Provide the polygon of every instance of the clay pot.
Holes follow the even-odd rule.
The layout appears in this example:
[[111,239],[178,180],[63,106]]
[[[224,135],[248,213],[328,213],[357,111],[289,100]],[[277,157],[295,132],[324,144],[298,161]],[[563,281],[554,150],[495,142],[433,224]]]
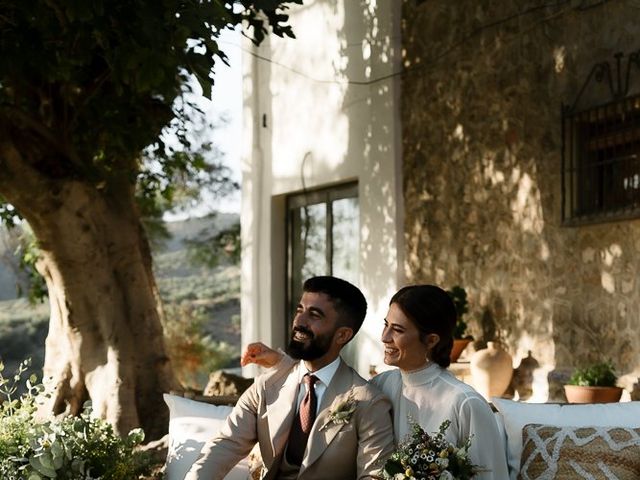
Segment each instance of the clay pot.
[[569,403],[614,403],[619,401],[621,397],[623,388],[617,387],[580,386],[575,385],[565,385],[564,388],[566,398]]
[[470,339],[454,339],[452,349],[450,355],[450,359],[451,363],[455,363],[469,343],[473,340]]
[[479,350],[475,352],[470,361],[470,367],[474,388],[490,402],[491,397],[503,395],[509,386],[513,373],[512,357],[494,342],[488,342],[486,349]]

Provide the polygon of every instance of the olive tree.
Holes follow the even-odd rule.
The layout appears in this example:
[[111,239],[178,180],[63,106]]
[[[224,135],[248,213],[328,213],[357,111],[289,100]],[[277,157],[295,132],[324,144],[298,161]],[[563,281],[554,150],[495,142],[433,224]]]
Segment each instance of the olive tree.
[[167,412],[161,395],[176,385],[164,344],[148,238],[142,223],[138,199],[171,191],[171,177],[198,173],[201,157],[180,153],[163,142],[163,132],[180,126],[189,78],[195,77],[206,95],[210,95],[214,69],[224,57],[217,40],[222,30],[239,26],[257,44],[270,34],[293,37],[286,13],[287,7],[302,0],[31,0],[0,0],[0,215],[9,223],[19,216],[28,222],[42,252],[36,266],[46,282],[51,309],[49,332],[46,343],[44,374],[51,396],[46,407],[55,412],[79,413],[84,401],[91,398],[94,410],[124,432],[141,425],[153,439],[166,429]]

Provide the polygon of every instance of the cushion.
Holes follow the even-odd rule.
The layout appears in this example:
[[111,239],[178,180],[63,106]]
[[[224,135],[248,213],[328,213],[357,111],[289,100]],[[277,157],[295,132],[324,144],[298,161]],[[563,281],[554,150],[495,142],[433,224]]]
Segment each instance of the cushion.
[[[164,399],[169,408],[170,413],[169,430],[169,444],[165,475],[165,480],[183,480],[192,465],[196,461],[205,442],[218,433],[232,409],[230,406],[218,406],[183,398],[179,396],[164,394]],[[246,480],[249,475],[249,465],[246,458],[233,468],[224,479],[227,480]]]
[[583,427],[587,426],[606,427],[627,427],[636,428],[640,427],[640,402],[634,402],[599,404],[544,404],[522,403],[495,397],[491,399],[498,412],[505,430],[507,448],[507,461],[509,468],[510,478],[515,480],[518,474],[522,449],[522,434],[524,426],[528,424],[544,424],[558,426],[566,426]]
[[544,479],[589,479],[602,478],[622,480],[637,480],[640,476],[640,428],[635,429],[619,427],[562,427],[534,424],[525,426],[523,433],[523,447],[519,479],[525,480]]

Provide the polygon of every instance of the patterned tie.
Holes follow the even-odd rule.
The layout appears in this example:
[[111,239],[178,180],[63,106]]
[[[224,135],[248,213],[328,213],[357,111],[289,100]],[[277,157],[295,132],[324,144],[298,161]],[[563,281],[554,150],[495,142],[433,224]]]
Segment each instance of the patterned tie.
[[306,393],[300,405],[298,414],[294,419],[289,438],[287,452],[287,461],[294,465],[301,465],[302,460],[306,447],[308,437],[315,420],[317,403],[314,385],[318,378],[307,373],[302,379],[306,387]]

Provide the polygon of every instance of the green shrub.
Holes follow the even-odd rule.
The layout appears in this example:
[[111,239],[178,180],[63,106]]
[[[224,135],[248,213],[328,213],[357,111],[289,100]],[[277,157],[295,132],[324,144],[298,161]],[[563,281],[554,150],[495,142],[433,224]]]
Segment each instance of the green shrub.
[[576,369],[569,380],[569,385],[588,386],[598,386],[609,387],[616,386],[617,378],[614,368],[610,360],[609,362],[596,363],[583,368]]
[[224,342],[215,340],[204,332],[208,314],[207,309],[185,302],[180,304],[165,304],[164,334],[167,350],[177,377],[181,384],[185,387],[196,390],[202,390],[206,384],[210,373],[216,370],[229,366],[233,359],[239,356],[239,349]]
[[452,300],[457,314],[457,319],[453,334],[454,339],[461,339],[465,338],[467,326],[464,316],[468,311],[468,303],[466,290],[462,287],[457,285],[448,290],[447,292]]
[[18,398],[14,398],[21,375],[27,370],[28,362],[22,362],[11,381],[2,375],[4,367],[0,363],[0,396],[4,399],[0,408],[0,478],[4,480],[43,480],[53,478],[64,480],[134,480],[147,473],[149,468],[146,455],[141,452],[134,451],[134,447],[142,442],[144,435],[141,429],[132,430],[125,439],[117,435],[110,424],[103,420],[91,417],[91,410],[89,402],[85,406],[83,413],[77,417],[71,416],[40,418],[36,415],[39,396],[43,391],[42,385],[35,384],[36,380],[33,376],[26,382],[27,390]]

